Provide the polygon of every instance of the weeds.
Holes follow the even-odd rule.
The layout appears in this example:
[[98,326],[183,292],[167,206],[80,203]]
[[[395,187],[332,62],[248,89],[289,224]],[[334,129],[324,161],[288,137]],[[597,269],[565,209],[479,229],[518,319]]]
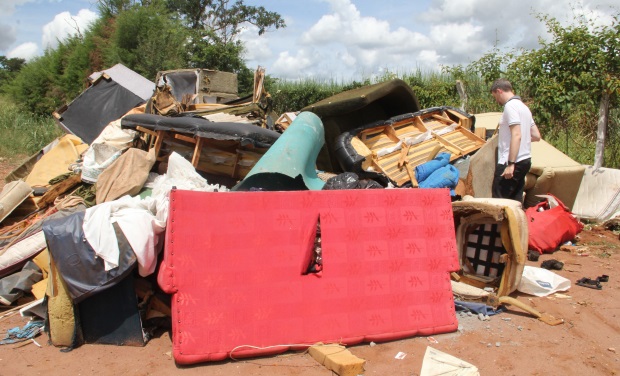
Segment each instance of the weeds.
[[0,96],[0,157],[11,160],[20,155],[29,155],[33,154],[59,136],[64,134],[56,125],[52,117],[46,117],[29,114],[20,111],[17,106],[8,99]]

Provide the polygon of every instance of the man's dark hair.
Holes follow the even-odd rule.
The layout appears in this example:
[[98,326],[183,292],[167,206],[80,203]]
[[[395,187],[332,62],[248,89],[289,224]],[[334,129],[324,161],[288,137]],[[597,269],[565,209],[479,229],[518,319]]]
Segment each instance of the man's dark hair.
[[494,81],[491,87],[490,92],[494,92],[498,89],[500,89],[505,92],[509,91],[513,91],[513,89],[511,83],[507,80],[503,78],[501,78]]

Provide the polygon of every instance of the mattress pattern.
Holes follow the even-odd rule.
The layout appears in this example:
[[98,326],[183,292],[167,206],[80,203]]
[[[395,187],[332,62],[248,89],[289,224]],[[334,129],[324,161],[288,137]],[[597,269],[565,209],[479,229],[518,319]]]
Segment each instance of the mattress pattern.
[[[417,189],[268,192],[197,192],[172,189],[164,257],[158,277],[159,286],[172,295],[173,355],[177,363],[184,364],[278,353],[318,342],[337,342],[350,345],[366,341],[382,341],[454,331],[457,326],[449,274],[459,268],[451,203],[448,189]],[[323,264],[321,273],[307,273],[308,265],[312,262],[317,235],[321,238]]]

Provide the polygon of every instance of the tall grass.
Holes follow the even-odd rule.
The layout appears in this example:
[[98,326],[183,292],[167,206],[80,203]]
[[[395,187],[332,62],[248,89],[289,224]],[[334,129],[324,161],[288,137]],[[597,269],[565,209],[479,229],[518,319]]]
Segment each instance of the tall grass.
[[465,111],[472,113],[479,113],[493,111],[501,111],[489,93],[488,87],[478,75],[461,72],[459,78],[464,85],[468,97],[466,102],[462,101],[456,89],[456,78],[454,74],[430,70],[417,69],[412,71],[395,72],[385,71],[382,75],[366,77],[360,81],[345,82],[334,80],[321,80],[307,79],[295,81],[275,80],[267,86],[267,91],[272,95],[274,106],[274,112],[279,113],[297,111],[302,108],[326,98],[344,91],[364,86],[383,82],[394,79],[401,79],[410,86],[418,99],[422,108],[442,106],[464,107]]
[[32,155],[57,137],[63,134],[51,116],[47,117],[39,116],[21,112],[16,105],[8,98],[0,96],[0,157],[12,161],[25,155]]

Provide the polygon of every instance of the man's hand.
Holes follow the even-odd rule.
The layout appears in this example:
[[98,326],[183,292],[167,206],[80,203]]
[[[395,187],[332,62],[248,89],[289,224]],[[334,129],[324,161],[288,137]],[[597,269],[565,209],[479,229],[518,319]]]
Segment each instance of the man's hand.
[[504,171],[501,176],[506,179],[511,179],[513,178],[514,170],[514,164],[510,164],[508,165],[507,165]]

